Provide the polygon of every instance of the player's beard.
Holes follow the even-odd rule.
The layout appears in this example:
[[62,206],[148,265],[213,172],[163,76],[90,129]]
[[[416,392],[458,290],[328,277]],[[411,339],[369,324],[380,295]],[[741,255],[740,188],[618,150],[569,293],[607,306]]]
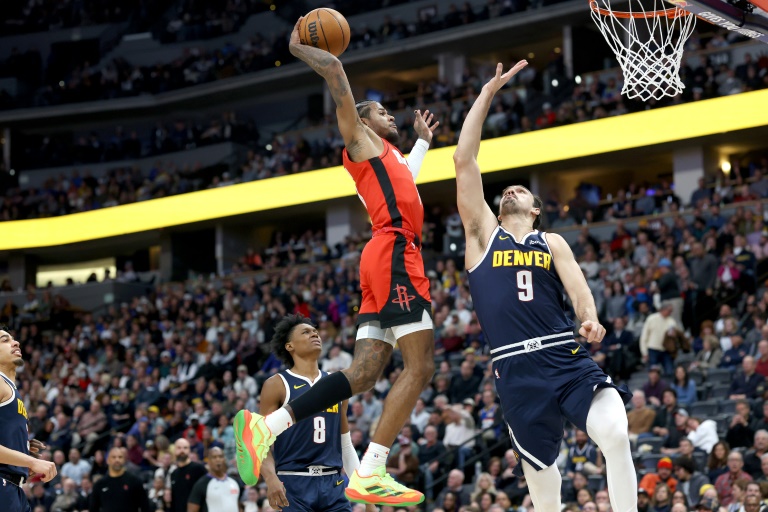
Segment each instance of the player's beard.
[[24,362],[22,358],[18,358],[14,360],[13,359],[13,363],[18,369],[18,367],[22,367],[24,364]]
[[521,213],[521,209],[518,204],[517,200],[513,198],[506,201],[506,203],[503,198],[500,210],[500,215],[502,216],[515,215]]
[[393,145],[397,145],[400,141],[400,137],[399,133],[395,130],[388,130],[386,134],[383,138]]

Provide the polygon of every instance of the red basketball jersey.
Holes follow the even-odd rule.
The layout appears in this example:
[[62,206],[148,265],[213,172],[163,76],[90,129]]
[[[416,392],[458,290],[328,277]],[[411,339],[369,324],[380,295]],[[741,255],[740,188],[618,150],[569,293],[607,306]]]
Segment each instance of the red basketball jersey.
[[365,206],[371,218],[374,232],[385,227],[403,228],[421,236],[424,213],[423,206],[413,176],[403,155],[395,146],[382,139],[384,146],[383,152],[378,156],[362,162],[352,162],[349,158],[345,147],[343,151],[343,165],[355,182],[358,195]]

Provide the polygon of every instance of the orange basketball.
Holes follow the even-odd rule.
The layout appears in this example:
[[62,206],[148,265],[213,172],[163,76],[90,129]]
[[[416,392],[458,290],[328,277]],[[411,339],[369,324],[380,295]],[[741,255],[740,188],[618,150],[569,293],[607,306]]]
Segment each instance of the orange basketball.
[[307,45],[313,46],[329,52],[338,57],[346,50],[350,41],[350,30],[349,25],[343,15],[334,9],[326,8],[317,8],[308,13],[303,19],[299,31],[301,43]]

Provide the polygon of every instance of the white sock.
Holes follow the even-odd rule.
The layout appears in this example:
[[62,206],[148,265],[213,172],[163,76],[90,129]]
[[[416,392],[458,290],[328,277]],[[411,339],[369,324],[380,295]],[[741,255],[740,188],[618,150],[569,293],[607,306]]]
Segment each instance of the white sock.
[[276,437],[293,425],[293,420],[289,412],[283,406],[265,417],[265,422],[270,430]]
[[371,442],[363,457],[358,470],[358,474],[362,477],[367,477],[372,475],[377,468],[385,466],[390,449],[382,445]]
[[627,419],[624,405],[617,391],[612,388],[604,388],[597,391],[593,398],[587,418],[587,433],[597,444],[604,456],[606,465],[608,492],[613,512],[631,512],[637,510],[637,479],[632,459],[629,438],[627,432]]

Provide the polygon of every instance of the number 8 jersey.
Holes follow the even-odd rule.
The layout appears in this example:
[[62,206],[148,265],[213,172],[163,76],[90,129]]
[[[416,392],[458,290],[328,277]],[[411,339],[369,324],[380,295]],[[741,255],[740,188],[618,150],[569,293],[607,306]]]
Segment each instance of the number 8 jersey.
[[556,271],[552,255],[543,232],[536,230],[529,232],[518,242],[513,235],[499,226],[494,231],[481,260],[467,271],[473,304],[481,326],[489,342],[494,362],[516,355],[541,350],[553,345],[573,343],[574,324],[566,315],[563,285]]
[[[340,470],[343,466],[341,454],[341,402],[330,408],[294,425],[279,436],[273,446],[275,462],[277,471],[307,471],[309,466],[323,466]],[[283,370],[278,373],[286,389],[285,403],[300,396],[311,388],[319,379],[312,381],[289,370]],[[329,374],[321,371],[321,379]]]

